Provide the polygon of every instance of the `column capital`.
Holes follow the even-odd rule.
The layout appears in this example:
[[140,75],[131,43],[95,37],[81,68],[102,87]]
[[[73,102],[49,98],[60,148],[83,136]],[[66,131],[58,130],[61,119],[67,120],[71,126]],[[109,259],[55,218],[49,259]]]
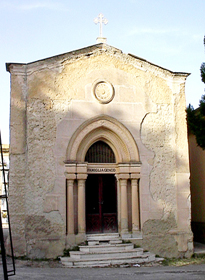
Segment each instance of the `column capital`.
[[64,174],[66,178],[66,179],[71,180],[75,180],[76,179],[76,175],[77,174],[73,173],[64,172]]
[[86,174],[78,173],[77,176],[77,180],[86,180],[88,175]]
[[117,175],[116,173],[116,178],[119,180],[128,180],[130,178],[129,173],[118,173]]
[[136,180],[140,179],[140,174],[133,173],[135,174],[131,173],[130,176],[131,181],[132,180]]

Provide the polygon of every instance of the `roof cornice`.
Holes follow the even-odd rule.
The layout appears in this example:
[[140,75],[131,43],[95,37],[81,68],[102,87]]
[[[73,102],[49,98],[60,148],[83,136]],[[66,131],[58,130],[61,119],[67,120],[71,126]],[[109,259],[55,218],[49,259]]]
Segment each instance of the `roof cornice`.
[[132,60],[133,65],[138,68],[141,67],[138,65],[142,64],[143,67],[140,69],[144,68],[146,69],[148,65],[153,67],[154,72],[157,68],[159,72],[165,72],[173,77],[180,77],[185,79],[191,74],[184,72],[174,72],[146,60],[142,58],[129,53],[125,54],[120,50],[116,48],[106,44],[100,43],[83,48],[50,57],[43,59],[27,63],[6,63],[6,70],[11,73],[19,74],[21,75],[30,74],[34,71],[38,70],[42,70],[46,68],[50,68],[50,69],[54,68],[59,69],[62,67],[62,61],[66,60],[70,60],[80,58],[84,56],[90,56],[98,52],[104,52],[122,55],[126,60],[126,56],[131,63]]

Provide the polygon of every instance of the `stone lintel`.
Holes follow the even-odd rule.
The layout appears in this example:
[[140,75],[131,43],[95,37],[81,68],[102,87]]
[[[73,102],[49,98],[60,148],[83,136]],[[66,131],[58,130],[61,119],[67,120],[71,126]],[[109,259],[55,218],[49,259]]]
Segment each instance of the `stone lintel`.
[[141,163],[119,163],[118,166],[117,170],[119,174],[120,173],[137,173],[137,174],[141,172]]
[[127,164],[118,164],[118,168],[117,169],[119,174],[122,173],[130,173],[129,163]]
[[77,163],[77,173],[82,173],[87,175],[87,163]]

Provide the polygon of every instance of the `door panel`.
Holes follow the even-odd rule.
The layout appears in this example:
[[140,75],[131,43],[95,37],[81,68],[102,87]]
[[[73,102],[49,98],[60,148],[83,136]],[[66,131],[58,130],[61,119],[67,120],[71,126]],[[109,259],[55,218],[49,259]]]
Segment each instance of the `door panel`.
[[103,221],[103,232],[117,232],[117,214],[116,187],[115,179],[114,175],[103,175]]
[[116,181],[114,175],[110,174],[101,175],[88,175],[86,183],[86,225],[87,233],[92,233],[113,232],[117,232],[117,202]]
[[90,232],[96,233],[101,232],[101,223],[99,211],[99,196],[98,177],[95,175],[88,175],[88,177],[86,181],[86,229],[87,233],[92,233]]

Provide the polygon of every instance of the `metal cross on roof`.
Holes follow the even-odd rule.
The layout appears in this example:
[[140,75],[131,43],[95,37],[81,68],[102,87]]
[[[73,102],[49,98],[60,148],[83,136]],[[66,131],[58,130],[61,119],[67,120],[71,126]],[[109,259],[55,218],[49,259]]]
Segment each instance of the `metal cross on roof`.
[[101,12],[94,20],[95,24],[101,23],[100,24],[100,37],[102,37],[102,25],[104,22],[105,26],[108,22],[109,21],[105,18],[104,17],[104,16]]

